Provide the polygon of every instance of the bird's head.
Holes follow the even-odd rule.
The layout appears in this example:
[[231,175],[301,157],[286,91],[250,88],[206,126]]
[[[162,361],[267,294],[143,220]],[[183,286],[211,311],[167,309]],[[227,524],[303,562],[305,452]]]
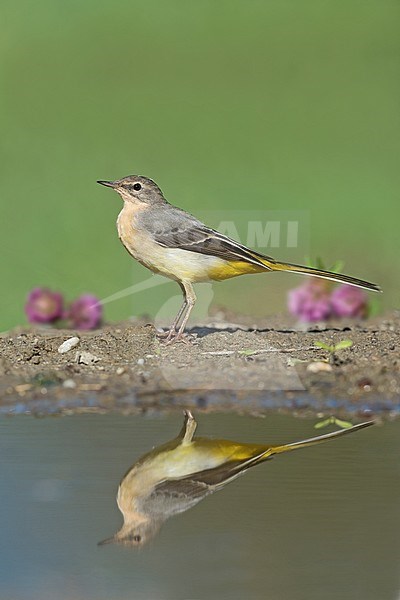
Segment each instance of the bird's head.
[[166,202],[161,190],[153,180],[142,176],[132,175],[113,181],[98,180],[97,183],[113,189],[120,195],[124,202],[128,202],[146,204],[157,204]]
[[153,538],[158,532],[163,522],[162,520],[154,519],[149,519],[145,521],[137,523],[125,523],[119,531],[113,536],[99,542],[98,545],[100,546],[112,543],[116,543],[131,547],[139,548],[143,546]]

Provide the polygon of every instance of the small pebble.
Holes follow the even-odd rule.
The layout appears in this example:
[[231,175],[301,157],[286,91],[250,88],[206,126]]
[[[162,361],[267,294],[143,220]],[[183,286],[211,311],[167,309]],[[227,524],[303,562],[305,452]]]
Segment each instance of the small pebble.
[[76,388],[76,384],[77,385],[75,381],[71,379],[68,379],[64,380],[63,384],[62,384],[64,388],[71,389],[72,389]]
[[118,367],[116,370],[116,374],[119,375],[121,375],[125,373],[125,368],[123,367]]
[[330,372],[333,370],[331,365],[325,362],[319,361],[318,361],[310,363],[307,367],[307,371],[313,373],[326,372]]
[[79,344],[80,340],[80,338],[76,337],[71,337],[65,341],[59,346],[58,351],[61,355],[62,354],[67,352]]
[[370,391],[372,386],[372,382],[369,378],[365,377],[363,378],[361,378],[357,383],[358,387],[359,387],[365,391]]
[[145,362],[143,358],[139,358],[137,361],[137,364],[141,366],[144,365],[144,361]]
[[79,364],[91,365],[99,361],[99,358],[89,352],[85,351],[81,352],[77,352],[76,355],[76,362]]

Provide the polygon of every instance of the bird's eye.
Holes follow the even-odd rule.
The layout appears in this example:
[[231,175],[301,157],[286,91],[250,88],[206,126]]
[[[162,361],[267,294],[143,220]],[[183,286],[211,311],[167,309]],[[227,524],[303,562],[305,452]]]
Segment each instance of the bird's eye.
[[141,189],[142,187],[140,183],[136,183],[133,185],[133,189],[136,191],[142,190]]
[[133,538],[134,541],[138,543],[140,542],[142,538],[141,537],[140,535],[134,535]]

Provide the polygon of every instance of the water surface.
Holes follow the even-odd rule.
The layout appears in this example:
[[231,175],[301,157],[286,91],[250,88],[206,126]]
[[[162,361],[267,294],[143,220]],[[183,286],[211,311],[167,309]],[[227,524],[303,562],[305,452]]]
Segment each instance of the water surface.
[[[120,478],[140,454],[175,436],[181,425],[181,414],[150,418],[116,415],[85,415],[69,417],[36,419],[29,417],[3,418],[0,422],[1,480],[0,545],[1,597],[16,600],[48,599],[221,600],[244,599],[289,600],[378,600],[400,598],[400,502],[400,423],[387,423],[320,446],[280,456],[252,470],[185,513],[170,519],[151,543],[140,551],[117,546],[96,547],[98,541],[113,534],[123,521],[114,500]],[[226,415],[197,415],[200,434],[253,442],[288,442],[314,435],[313,422],[275,414],[263,419]]]

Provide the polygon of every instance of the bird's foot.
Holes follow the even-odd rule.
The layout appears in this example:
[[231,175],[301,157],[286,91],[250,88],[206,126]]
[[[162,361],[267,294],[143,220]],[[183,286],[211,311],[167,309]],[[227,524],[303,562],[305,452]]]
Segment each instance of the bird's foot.
[[160,329],[157,329],[156,336],[158,338],[162,339],[167,338],[170,334],[170,330],[164,331]]
[[169,331],[156,334],[160,338],[161,338],[165,345],[170,345],[174,343],[181,342],[185,344],[190,344],[196,341],[196,336],[189,334],[182,331],[178,331],[174,328],[171,328]]
[[180,332],[176,332],[175,335],[166,338],[165,344],[167,345],[171,345],[171,344],[180,342],[185,344],[188,345],[192,344],[196,342],[196,338],[195,336],[188,333]]
[[184,424],[182,430],[181,429],[182,445],[186,445],[192,442],[193,437],[197,427],[197,424],[190,410],[184,410]]

